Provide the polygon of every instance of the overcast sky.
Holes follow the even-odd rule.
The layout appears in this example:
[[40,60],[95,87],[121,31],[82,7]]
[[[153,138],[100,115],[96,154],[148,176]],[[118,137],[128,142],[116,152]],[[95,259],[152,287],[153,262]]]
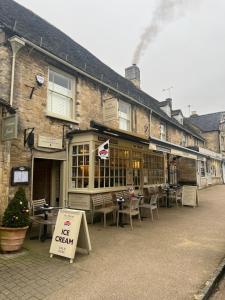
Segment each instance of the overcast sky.
[[[183,7],[181,14],[162,26],[162,30],[145,51],[138,64],[141,71],[141,88],[159,101],[164,100],[170,94],[161,90],[172,87],[173,109],[181,108],[186,117],[189,112],[188,105],[191,105],[191,111],[196,111],[201,114],[225,110],[225,0],[184,0],[191,5]],[[116,0],[112,1],[100,0],[72,0],[68,1],[52,0],[18,0],[16,1],[30,9],[66,33],[77,42],[89,50],[101,60],[120,74],[124,76],[124,69],[132,64],[134,52],[146,27],[152,22],[153,14],[161,0]],[[170,0],[164,0],[165,4]]]

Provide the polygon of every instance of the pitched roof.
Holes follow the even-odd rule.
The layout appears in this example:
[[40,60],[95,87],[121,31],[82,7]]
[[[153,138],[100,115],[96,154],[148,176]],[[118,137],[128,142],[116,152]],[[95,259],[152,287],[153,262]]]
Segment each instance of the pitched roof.
[[147,107],[163,119],[177,127],[187,131],[192,134],[196,135],[199,139],[204,139],[193,131],[189,132],[189,129],[182,125],[173,118],[170,117],[160,109],[160,103],[155,99],[136,87],[133,83],[123,77],[114,71],[95,56],[87,50],[77,43],[64,33],[43,19],[21,5],[12,0],[0,0],[0,25],[4,25],[5,29],[26,39],[51,53],[77,68],[99,80],[126,95],[133,98],[141,104]]
[[222,116],[225,112],[215,112],[217,113],[213,113],[202,115],[196,115],[192,116],[188,119],[193,125],[198,127],[201,131],[206,132],[214,131],[218,131]]

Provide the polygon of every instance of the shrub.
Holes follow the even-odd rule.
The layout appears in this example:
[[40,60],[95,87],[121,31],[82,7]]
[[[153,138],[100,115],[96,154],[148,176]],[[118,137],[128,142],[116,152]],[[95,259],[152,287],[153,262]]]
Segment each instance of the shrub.
[[29,216],[28,201],[27,201],[24,189],[20,187],[17,192],[16,192],[14,197],[9,203],[4,213],[3,220],[2,222],[4,227],[16,228],[20,227],[24,227],[29,225]]

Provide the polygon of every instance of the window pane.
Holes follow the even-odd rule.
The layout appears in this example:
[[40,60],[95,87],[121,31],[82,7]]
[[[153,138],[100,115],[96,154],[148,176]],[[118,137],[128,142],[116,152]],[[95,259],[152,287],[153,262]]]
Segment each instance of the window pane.
[[64,116],[71,117],[71,107],[72,101],[71,99],[55,93],[54,92],[50,92],[49,94],[48,109],[50,111],[53,113]]

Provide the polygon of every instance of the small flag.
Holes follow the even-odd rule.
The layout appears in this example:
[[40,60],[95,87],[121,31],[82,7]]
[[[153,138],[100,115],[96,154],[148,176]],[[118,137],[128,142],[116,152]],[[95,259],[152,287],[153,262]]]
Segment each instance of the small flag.
[[100,159],[108,159],[109,157],[109,141],[108,139],[105,143],[101,144],[98,148],[98,155]]

